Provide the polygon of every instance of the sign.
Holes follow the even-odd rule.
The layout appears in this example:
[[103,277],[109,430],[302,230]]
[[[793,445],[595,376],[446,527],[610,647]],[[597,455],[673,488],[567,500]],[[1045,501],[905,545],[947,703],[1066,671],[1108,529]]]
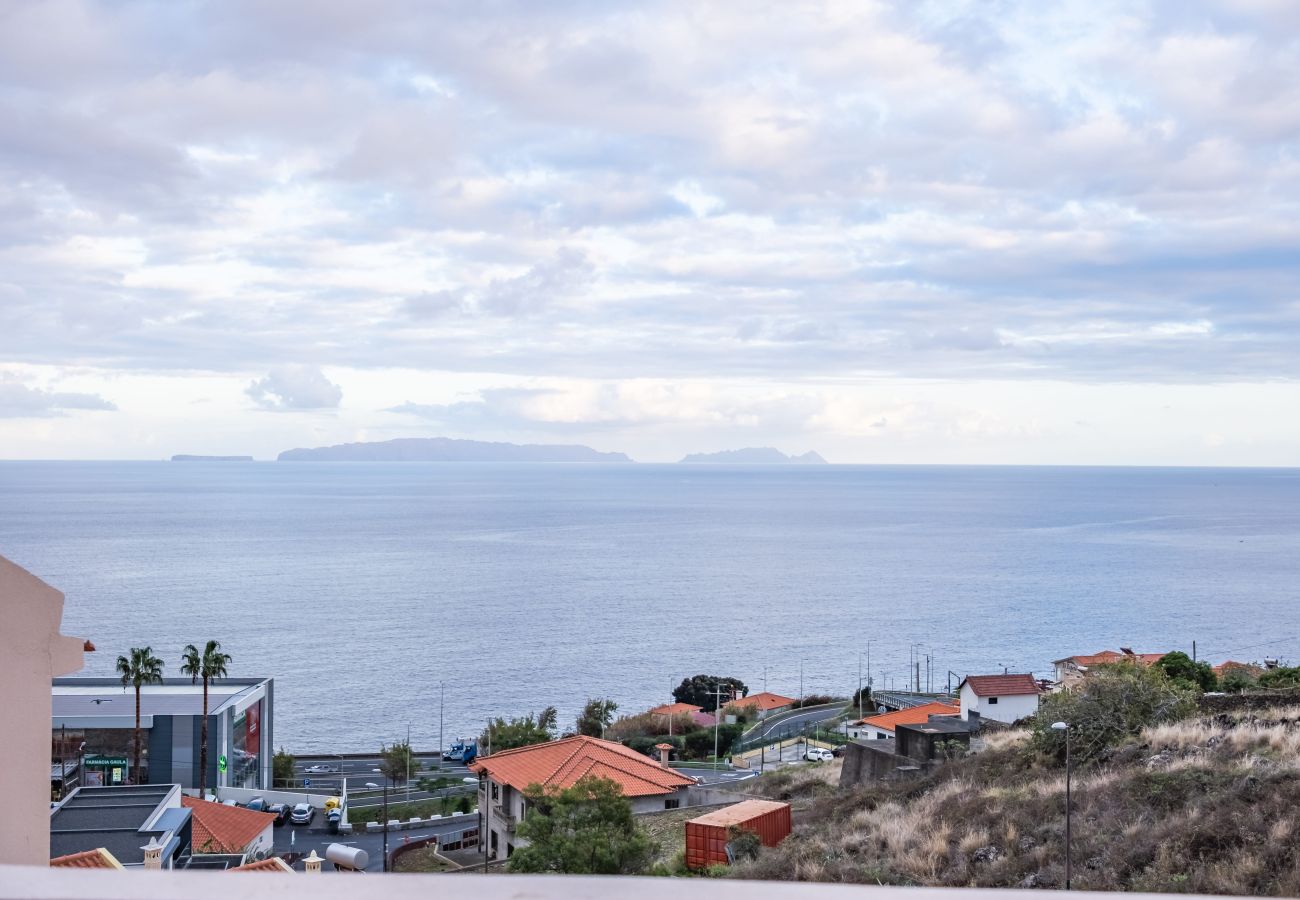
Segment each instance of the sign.
[[218,757],[218,768],[220,772],[225,773],[227,770],[227,757],[223,754]]
[[114,767],[111,771],[111,780],[113,784],[121,784],[123,769],[120,767]]
[[245,728],[245,745],[243,749],[252,756],[258,756],[260,752],[260,701],[246,709]]
[[93,756],[87,756],[84,761],[86,766],[105,767],[119,767],[124,768],[128,765],[125,757],[111,757],[95,755]]
[[311,783],[310,779],[304,779],[303,783],[305,788],[306,787],[310,787]]

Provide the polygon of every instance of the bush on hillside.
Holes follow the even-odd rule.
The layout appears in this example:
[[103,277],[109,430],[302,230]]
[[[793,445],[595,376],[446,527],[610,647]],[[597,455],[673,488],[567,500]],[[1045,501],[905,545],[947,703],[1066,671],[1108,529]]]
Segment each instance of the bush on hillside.
[[1146,668],[1127,663],[1096,667],[1076,688],[1048,695],[1031,721],[1033,748],[1062,760],[1065,754],[1065,734],[1050,728],[1054,722],[1063,721],[1070,725],[1072,755],[1080,762],[1097,758],[1108,748],[1152,725],[1160,724],[1185,717],[1195,711],[1197,691],[1170,679],[1160,667]]
[[[701,728],[684,735],[684,755],[691,759],[704,759],[713,755],[715,744],[715,728]],[[738,724],[722,725],[718,727],[716,745],[720,756],[726,755],[743,730],[743,726]]]
[[1274,689],[1300,688],[1300,667],[1282,667],[1268,670],[1259,676],[1257,683],[1260,687]]
[[799,708],[823,705],[833,703],[836,698],[825,694],[812,694],[796,700],[791,704],[791,708]]
[[1216,690],[1218,686],[1218,679],[1210,665],[1203,661],[1194,661],[1183,651],[1173,651],[1160,658],[1154,665],[1165,673],[1171,680],[1203,692]]

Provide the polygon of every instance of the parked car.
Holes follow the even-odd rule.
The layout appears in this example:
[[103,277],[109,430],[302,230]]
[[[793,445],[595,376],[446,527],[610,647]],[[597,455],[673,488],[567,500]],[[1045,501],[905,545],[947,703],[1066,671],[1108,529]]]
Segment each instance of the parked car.
[[845,747],[842,745],[838,745],[831,749],[832,756],[837,758],[843,756],[845,752]]
[[249,801],[246,808],[253,811],[258,811],[260,812],[267,811],[267,801],[261,797],[255,797]]
[[338,768],[323,764],[316,764],[305,768],[304,771],[307,774],[332,774],[338,772]]
[[834,758],[831,751],[822,748],[814,747],[809,747],[804,754],[804,759],[810,761],[830,761]]
[[276,826],[283,826],[290,816],[291,810],[287,804],[281,803],[270,804],[266,811],[274,814],[276,817],[274,824]]
[[297,825],[306,825],[311,823],[315,813],[315,808],[308,803],[303,802],[296,805],[293,809],[290,818],[291,823]]

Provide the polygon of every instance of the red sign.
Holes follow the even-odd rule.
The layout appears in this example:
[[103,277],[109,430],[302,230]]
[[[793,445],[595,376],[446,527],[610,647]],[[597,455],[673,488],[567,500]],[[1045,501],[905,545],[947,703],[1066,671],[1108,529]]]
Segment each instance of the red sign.
[[260,754],[260,701],[247,708],[245,715],[245,745],[244,750],[248,753],[255,756]]

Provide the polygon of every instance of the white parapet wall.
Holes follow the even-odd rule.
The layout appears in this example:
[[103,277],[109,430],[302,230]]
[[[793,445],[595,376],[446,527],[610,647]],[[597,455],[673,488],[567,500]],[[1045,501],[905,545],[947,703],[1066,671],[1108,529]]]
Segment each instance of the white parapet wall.
[[[292,806],[305,801],[319,810],[323,809],[326,801],[332,797],[339,797],[343,811],[342,823],[348,823],[346,788],[343,793],[321,793],[302,791],[278,790],[262,790],[221,787],[214,791],[219,801],[232,800],[244,806],[251,800],[259,797],[270,803],[284,803]],[[197,796],[197,790],[186,790],[187,795]]]

